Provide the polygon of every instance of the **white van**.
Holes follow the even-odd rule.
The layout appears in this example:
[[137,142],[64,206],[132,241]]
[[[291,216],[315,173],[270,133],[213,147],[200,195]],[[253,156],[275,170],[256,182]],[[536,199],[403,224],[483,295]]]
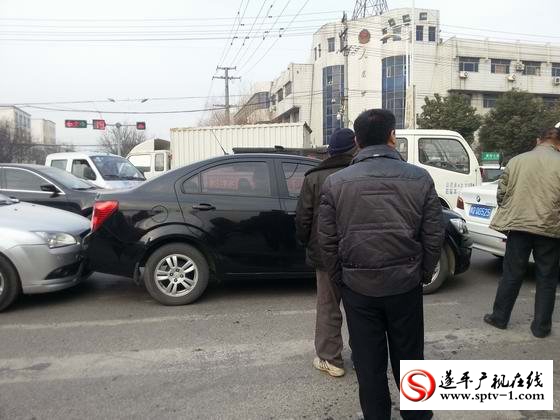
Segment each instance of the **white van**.
[[119,156],[107,153],[97,152],[69,152],[67,153],[57,153],[49,154],[46,158],[45,165],[58,168],[71,173],[80,178],[87,180],[98,187],[110,189],[121,189],[130,188],[138,185],[146,179],[139,170],[126,159]]
[[445,130],[397,130],[398,149],[405,160],[412,164],[425,168],[433,178],[437,192],[444,207],[451,209],[455,207],[459,193],[462,188],[481,185],[482,179],[479,164],[473,151],[464,138],[457,132]]

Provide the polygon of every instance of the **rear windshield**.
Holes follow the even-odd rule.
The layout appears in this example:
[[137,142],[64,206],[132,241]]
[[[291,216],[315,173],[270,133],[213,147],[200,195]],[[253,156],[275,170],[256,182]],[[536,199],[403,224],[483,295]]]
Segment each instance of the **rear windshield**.
[[118,156],[92,156],[91,159],[105,180],[145,180],[145,179],[141,172],[128,160]]

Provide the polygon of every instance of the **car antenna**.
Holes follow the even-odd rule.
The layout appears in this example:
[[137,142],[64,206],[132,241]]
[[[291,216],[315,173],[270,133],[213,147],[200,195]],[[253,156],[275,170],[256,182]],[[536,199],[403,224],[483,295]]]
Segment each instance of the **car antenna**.
[[217,136],[215,134],[213,128],[211,131],[213,135],[217,142],[224,154],[224,155],[228,155],[228,154],[223,147]]

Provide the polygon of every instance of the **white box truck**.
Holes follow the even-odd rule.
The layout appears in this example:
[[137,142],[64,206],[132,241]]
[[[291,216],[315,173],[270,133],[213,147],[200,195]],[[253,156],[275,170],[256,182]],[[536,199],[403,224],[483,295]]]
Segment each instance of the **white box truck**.
[[312,147],[310,136],[311,130],[306,123],[268,123],[270,124],[218,126],[183,128],[172,128],[170,132],[172,163],[172,169],[202,160],[227,154],[233,154],[233,148],[241,147],[245,148],[282,146],[288,148],[307,148]]

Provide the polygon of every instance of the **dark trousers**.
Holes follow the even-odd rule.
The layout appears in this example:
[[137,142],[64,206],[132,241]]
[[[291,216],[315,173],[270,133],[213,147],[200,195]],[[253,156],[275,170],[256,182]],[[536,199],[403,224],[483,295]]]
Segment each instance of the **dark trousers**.
[[[400,360],[422,360],[424,355],[423,299],[421,285],[408,293],[384,297],[370,297],[359,294],[343,285],[342,294],[352,348],[353,358],[358,380],[360,401],[365,420],[389,420],[391,416],[391,401],[387,376],[388,354],[389,352],[393,374],[398,388],[400,380]],[[431,419],[432,411],[401,411],[402,419]]]
[[536,290],[534,312],[534,319],[531,326],[532,331],[537,334],[547,334],[551,331],[552,318],[555,302],[556,287],[559,279],[560,249],[560,240],[518,231],[513,231],[508,234],[506,245],[506,252],[503,264],[503,276],[499,284],[493,308],[493,318],[500,324],[507,325],[527,269],[531,252],[535,260],[536,278]]
[[343,361],[341,353],[343,349],[343,341],[341,331],[343,318],[340,306],[341,298],[341,290],[337,283],[333,282],[326,271],[316,270],[317,286],[317,292],[315,344],[316,353],[319,358],[325,360],[338,367],[343,367]]

